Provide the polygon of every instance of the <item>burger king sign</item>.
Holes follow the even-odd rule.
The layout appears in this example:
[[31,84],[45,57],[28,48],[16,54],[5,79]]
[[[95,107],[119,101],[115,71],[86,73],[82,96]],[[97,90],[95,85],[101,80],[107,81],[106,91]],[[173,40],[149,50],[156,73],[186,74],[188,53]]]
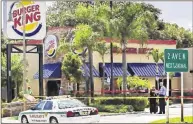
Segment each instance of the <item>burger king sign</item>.
[[[9,39],[22,39],[23,37],[23,31],[25,28],[25,35],[26,39],[38,39],[40,40],[44,38],[46,34],[46,15],[45,17],[46,11],[46,3],[41,1],[23,0],[22,0],[19,2],[7,1],[7,10],[5,10],[7,14],[6,13],[7,24],[5,30],[6,30],[6,34]],[[23,26],[23,11],[25,11],[25,26]]]
[[49,35],[45,38],[44,43],[45,54],[47,55],[47,57],[51,58],[55,56],[56,52],[58,39],[56,35]]

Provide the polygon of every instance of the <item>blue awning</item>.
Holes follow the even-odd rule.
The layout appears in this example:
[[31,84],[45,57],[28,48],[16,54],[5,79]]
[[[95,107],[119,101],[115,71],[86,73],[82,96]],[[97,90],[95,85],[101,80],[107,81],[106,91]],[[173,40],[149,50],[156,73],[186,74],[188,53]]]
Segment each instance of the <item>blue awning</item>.
[[[53,78],[61,78],[61,63],[51,63],[47,64],[44,64],[43,67],[43,77],[44,79]],[[34,79],[39,79],[39,71],[34,75]]]
[[[86,63],[86,74],[89,78],[90,76],[90,72],[89,65],[91,64]],[[93,76],[95,77],[99,77],[99,73],[93,65]],[[85,77],[84,69],[84,65],[83,64],[81,69],[82,69],[83,76]]]
[[[122,76],[123,74],[122,63],[113,63],[113,76],[118,77]],[[104,71],[106,76],[109,77],[111,76],[111,63],[105,63],[105,71]],[[100,63],[99,64],[99,69],[100,67],[102,71],[102,65],[104,64]],[[130,74],[127,69],[127,75],[131,75]]]
[[[143,77],[155,77],[156,75],[156,64],[154,63],[128,63],[129,68],[133,71],[135,75]],[[163,74],[164,70],[164,64],[160,63],[158,65],[158,69],[159,71],[158,76],[165,76],[165,74]],[[179,77],[180,75],[180,73],[175,73],[175,76],[173,77]]]

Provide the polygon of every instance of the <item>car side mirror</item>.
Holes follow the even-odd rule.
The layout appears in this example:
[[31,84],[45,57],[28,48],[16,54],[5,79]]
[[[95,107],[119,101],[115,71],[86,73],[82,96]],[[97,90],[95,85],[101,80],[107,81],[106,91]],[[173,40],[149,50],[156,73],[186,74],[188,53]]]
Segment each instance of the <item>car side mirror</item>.
[[35,110],[35,107],[32,107],[31,110]]

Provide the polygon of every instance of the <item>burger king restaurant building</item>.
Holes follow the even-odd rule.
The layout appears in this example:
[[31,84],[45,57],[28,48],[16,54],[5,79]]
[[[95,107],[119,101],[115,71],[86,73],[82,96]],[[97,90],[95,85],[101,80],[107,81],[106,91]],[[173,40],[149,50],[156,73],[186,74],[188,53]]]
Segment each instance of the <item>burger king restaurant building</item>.
[[[55,54],[54,51],[57,52],[57,47],[59,46],[61,38],[68,34],[73,29],[70,27],[55,27],[53,28],[49,28],[47,34],[51,36],[52,38],[45,38],[44,43],[44,62],[43,71],[44,85],[43,83],[44,89],[44,94],[49,96],[58,94],[59,87],[63,87],[67,91],[72,90],[72,84],[69,84],[61,70],[62,62],[64,55],[63,53],[59,54]],[[149,40],[147,46],[144,48],[140,48],[140,45],[138,41],[128,41],[127,48],[127,56],[126,54],[127,62],[127,76],[131,76],[135,75],[148,80],[151,82],[151,86],[157,86],[155,81],[156,71],[156,66],[152,57],[147,57],[146,51],[153,48],[162,51],[165,49],[176,49],[176,41],[172,40]],[[28,77],[30,81],[29,84],[33,91],[34,95],[39,95],[38,80],[38,55],[28,54],[27,57],[29,65],[28,70]],[[101,81],[102,73],[102,60],[100,54],[97,52],[93,52],[93,66],[94,86],[95,94],[101,94],[101,89],[102,79]],[[115,49],[114,50],[113,57],[114,61],[113,66],[113,71],[115,88],[118,88],[116,84],[117,84],[117,78],[123,76],[122,65],[122,54]],[[106,54],[104,58],[105,58],[105,74],[107,81],[111,77],[111,73],[110,54]],[[175,76],[170,80],[170,89],[180,89],[180,74],[175,72]],[[164,69],[164,65],[160,61],[158,65],[159,67],[159,72],[158,76],[160,77],[160,82],[163,78],[165,83],[166,81],[165,75],[163,75]],[[27,44],[43,44],[43,42],[41,41],[30,40]],[[80,90],[85,90],[85,82],[81,82]],[[89,65],[87,62],[86,73],[89,77]],[[105,38],[108,45],[110,42],[110,38]],[[82,74],[85,76],[85,73]],[[84,71],[83,66],[82,69]]]

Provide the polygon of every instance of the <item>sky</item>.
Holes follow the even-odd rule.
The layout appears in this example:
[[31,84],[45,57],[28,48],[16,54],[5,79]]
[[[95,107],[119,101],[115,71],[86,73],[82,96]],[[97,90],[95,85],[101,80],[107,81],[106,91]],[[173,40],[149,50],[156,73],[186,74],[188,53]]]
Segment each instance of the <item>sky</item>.
[[183,1],[185,2],[179,1],[171,1],[173,2],[167,1],[169,2],[165,1],[156,2],[150,1],[152,2],[146,2],[151,4],[153,5],[157,8],[161,9],[162,13],[160,16],[160,18],[167,22],[179,24],[177,25],[184,27],[186,29],[191,29],[192,31],[193,14],[193,9],[192,7],[193,3],[189,1]]
[[[192,7],[193,3],[190,1],[171,1],[158,1],[160,2],[154,1],[145,1],[145,3],[149,3],[155,6],[155,7],[160,9],[162,13],[160,16],[160,18],[164,20],[166,22],[175,23],[180,26],[186,28],[184,29],[188,29],[192,30],[193,12],[191,11],[193,11]],[[48,6],[52,5],[52,4],[51,0],[50,2],[46,2],[47,7]]]

